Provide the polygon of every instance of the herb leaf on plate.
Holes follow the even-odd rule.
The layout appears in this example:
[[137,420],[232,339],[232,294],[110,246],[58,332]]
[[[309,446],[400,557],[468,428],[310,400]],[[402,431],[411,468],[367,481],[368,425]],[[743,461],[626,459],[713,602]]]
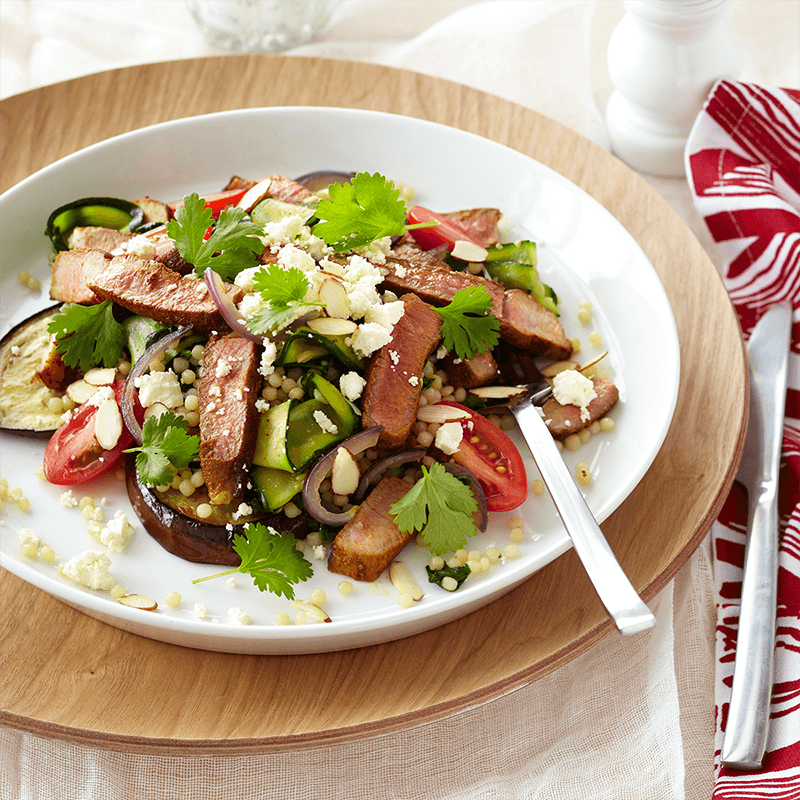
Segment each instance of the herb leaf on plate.
[[450,350],[454,350],[459,358],[466,359],[494,347],[499,340],[500,323],[496,316],[489,312],[493,301],[488,290],[482,286],[472,286],[458,290],[448,305],[434,309],[442,319],[442,335],[444,347]]
[[150,416],[144,423],[142,431],[143,440],[141,447],[127,449],[126,453],[136,453],[136,467],[139,478],[146,486],[164,486],[172,481],[175,469],[185,467],[199,455],[199,436],[188,434],[188,424],[185,419],[169,411],[162,414]]
[[56,352],[60,354],[65,364],[70,367],[79,367],[84,372],[94,366],[101,365],[107,367],[116,366],[124,352],[126,338],[123,326],[114,319],[112,302],[105,300],[99,304],[88,306],[70,304],[63,306],[48,323],[48,331],[57,337]]

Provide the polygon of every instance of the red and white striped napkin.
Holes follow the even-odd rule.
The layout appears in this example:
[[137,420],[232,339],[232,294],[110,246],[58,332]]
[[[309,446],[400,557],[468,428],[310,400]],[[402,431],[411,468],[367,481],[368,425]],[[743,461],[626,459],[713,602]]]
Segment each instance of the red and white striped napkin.
[[762,798],[800,798],[800,92],[722,80],[715,84],[693,128],[687,147],[689,183],[697,210],[702,215],[725,260],[724,279],[746,339],[759,318],[774,304],[789,299],[794,307],[779,492],[780,549],[775,667],[767,751],[761,771],[735,771],[720,767],[719,758],[727,717],[736,647],[747,515],[746,491],[736,482],[711,533],[717,594],[716,690],[715,800]]

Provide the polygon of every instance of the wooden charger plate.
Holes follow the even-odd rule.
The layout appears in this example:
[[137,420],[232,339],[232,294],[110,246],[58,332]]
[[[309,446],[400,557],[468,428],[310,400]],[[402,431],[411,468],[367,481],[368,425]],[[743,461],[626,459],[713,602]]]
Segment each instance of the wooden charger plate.
[[[539,571],[522,586],[478,612],[429,632],[386,644],[337,653],[300,656],[243,656],[193,650],[138,637],[90,618],[4,571],[0,584],[0,672],[0,723],[37,734],[121,751],[171,754],[272,752],[346,742],[436,720],[508,693],[557,669],[615,632],[572,550]],[[646,601],[652,599],[690,558],[721,508],[741,454],[747,404],[746,362],[738,322],[714,265],[674,210],[641,178],[600,147],[535,112],[476,90],[420,74],[356,62],[276,56],[232,56],[147,65],[107,72],[28,92],[2,101],[2,191],[66,154],[112,136],[166,120],[231,109],[267,106],[328,105],[391,112],[453,126],[503,143],[554,169],[588,192],[620,221],[647,254],[663,282],[675,314],[681,349],[681,387],[673,422],[664,445],[644,479],[602,528],[627,574]]]

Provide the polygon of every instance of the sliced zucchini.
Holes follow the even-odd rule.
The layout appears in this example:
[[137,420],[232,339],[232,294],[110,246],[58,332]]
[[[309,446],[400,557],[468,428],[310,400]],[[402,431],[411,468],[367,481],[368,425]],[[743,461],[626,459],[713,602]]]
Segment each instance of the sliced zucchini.
[[256,224],[263,225],[280,221],[290,216],[301,216],[305,225],[314,217],[315,206],[311,205],[289,203],[272,198],[266,198],[258,203],[251,211],[251,218]]
[[144,219],[144,213],[141,207],[129,201],[117,198],[93,197],[76,200],[61,206],[52,212],[47,222],[45,233],[51,240],[56,251],[69,250],[67,239],[73,228],[93,226],[133,232],[141,225]]
[[305,478],[306,472],[293,473],[265,466],[256,466],[251,471],[250,475],[253,486],[262,504],[271,511],[275,511],[281,508],[301,491]]
[[304,365],[325,357],[329,355],[333,357],[349,370],[364,371],[364,362],[346,342],[348,335],[324,335],[312,330],[306,326],[300,326],[285,342],[275,362],[277,366]]
[[518,242],[495,246],[488,248],[486,260],[483,265],[490,277],[508,289],[518,288],[527,292],[543,306],[558,316],[557,299],[554,291],[541,280],[538,271],[538,256],[535,242],[524,240]]
[[268,467],[293,473],[293,468],[288,458],[286,442],[290,411],[297,401],[289,400],[271,408],[260,416],[253,465]]
[[131,357],[131,363],[135,363],[144,352],[153,344],[169,332],[174,331],[174,327],[142,316],[132,315],[124,320],[122,324],[124,329],[128,347]]

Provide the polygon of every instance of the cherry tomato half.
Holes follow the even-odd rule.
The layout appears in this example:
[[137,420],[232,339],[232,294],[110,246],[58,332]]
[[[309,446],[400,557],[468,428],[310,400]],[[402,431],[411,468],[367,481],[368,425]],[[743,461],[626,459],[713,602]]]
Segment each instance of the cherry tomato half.
[[450,253],[458,240],[470,242],[479,246],[483,246],[482,241],[464,227],[440,214],[421,206],[414,206],[409,210],[407,215],[409,224],[414,224],[426,222],[437,222],[435,226],[410,230],[409,233],[420,247],[426,250],[445,245]]
[[459,420],[464,435],[456,453],[451,456],[452,460],[470,470],[480,482],[486,496],[488,511],[509,511],[518,507],[525,501],[528,491],[528,482],[523,460],[514,442],[502,431],[482,416],[455,401],[441,401],[438,405],[452,406],[468,412],[469,416]]
[[[95,418],[98,408],[95,403],[84,402],[66,423],[60,426],[49,440],[44,453],[43,466],[45,476],[49,482],[58,485],[69,485],[83,483],[104,473],[122,459],[124,450],[132,446],[134,440],[125,425],[115,447],[110,450],[103,450],[94,434]],[[124,381],[118,381],[113,385],[118,404],[120,403]],[[138,418],[141,413],[141,406],[134,411]]]
[[[206,207],[210,208],[215,219],[218,218],[222,210],[231,205],[236,205],[247,191],[243,189],[235,189],[213,194],[201,195],[205,201]],[[178,208],[184,205],[183,200],[171,204],[173,212]]]

